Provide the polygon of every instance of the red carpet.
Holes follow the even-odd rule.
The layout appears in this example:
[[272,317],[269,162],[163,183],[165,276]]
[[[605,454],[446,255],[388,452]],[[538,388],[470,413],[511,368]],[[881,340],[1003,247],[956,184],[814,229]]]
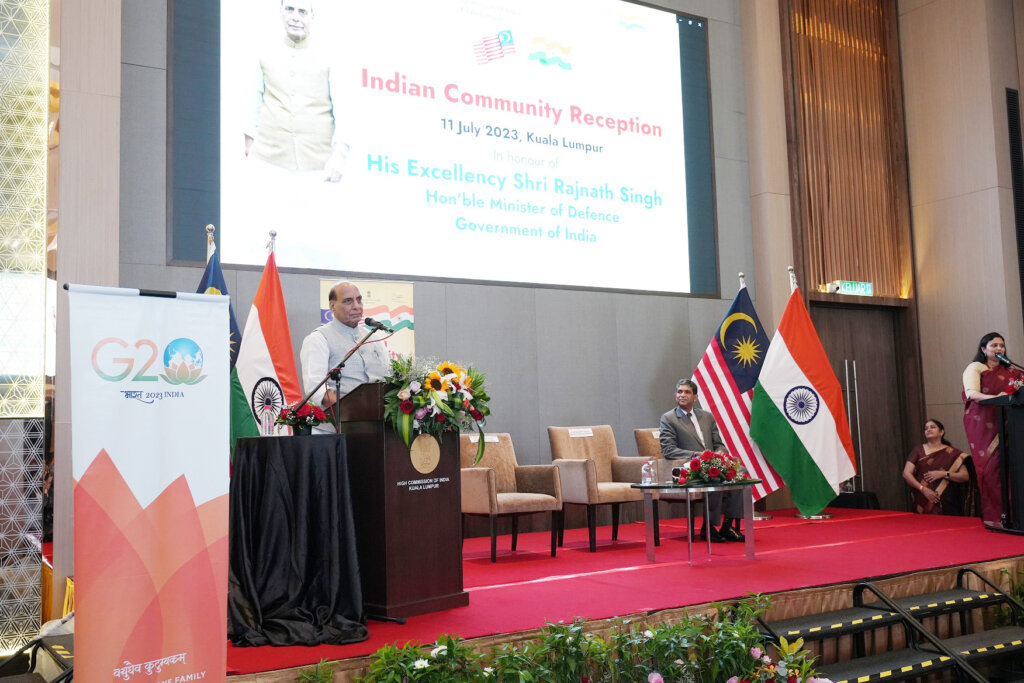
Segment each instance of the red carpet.
[[919,515],[895,512],[834,509],[832,520],[817,521],[797,520],[791,511],[774,512],[775,519],[756,524],[756,559],[747,561],[742,544],[714,544],[709,562],[702,545],[694,547],[694,567],[688,567],[684,519],[662,520],[662,540],[655,563],[646,562],[643,522],[621,526],[618,542],[610,541],[610,527],[598,528],[598,552],[588,553],[585,529],[566,530],[565,545],[554,559],[549,556],[550,533],[520,534],[518,552],[509,551],[510,535],[499,536],[498,563],[489,562],[489,538],[467,539],[464,551],[464,586],[470,594],[470,606],[408,619],[405,625],[369,621],[370,638],[362,643],[345,646],[238,648],[228,645],[228,673],[253,673],[365,655],[390,642],[432,642],[443,632],[467,638],[533,629],[549,621],[605,618],[740,597],[749,592],[769,593],[989,560],[1024,554],[1024,537],[984,531],[978,519]]

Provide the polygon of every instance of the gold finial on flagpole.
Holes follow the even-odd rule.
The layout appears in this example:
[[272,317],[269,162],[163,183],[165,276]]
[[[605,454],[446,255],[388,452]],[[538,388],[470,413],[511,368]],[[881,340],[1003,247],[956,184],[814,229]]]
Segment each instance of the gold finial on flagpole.
[[276,248],[276,242],[277,230],[270,230],[269,233],[270,238],[267,247],[269,249],[270,253],[274,253]]
[[207,234],[207,247],[206,260],[209,261],[216,248],[215,245],[214,235],[215,227],[212,223],[205,226],[205,231]]
[[743,272],[739,272],[738,275],[739,281],[739,285],[740,289],[742,289],[746,287],[745,279],[745,275]]
[[788,269],[791,291],[791,295],[797,287],[797,281],[795,273],[795,270],[793,266],[788,266],[787,271]]

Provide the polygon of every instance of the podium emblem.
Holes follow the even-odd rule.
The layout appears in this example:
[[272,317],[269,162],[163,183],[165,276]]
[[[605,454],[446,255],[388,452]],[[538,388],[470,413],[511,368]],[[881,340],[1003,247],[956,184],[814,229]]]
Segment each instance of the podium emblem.
[[439,463],[440,457],[440,447],[435,437],[428,434],[420,434],[413,442],[410,448],[410,457],[411,463],[416,470],[422,474],[428,474],[434,471]]

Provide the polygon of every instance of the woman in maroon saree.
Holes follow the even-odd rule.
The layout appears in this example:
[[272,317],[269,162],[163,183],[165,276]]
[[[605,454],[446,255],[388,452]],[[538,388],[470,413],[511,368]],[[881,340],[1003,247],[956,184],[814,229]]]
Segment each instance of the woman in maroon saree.
[[964,424],[976,471],[981,499],[981,516],[986,525],[1001,527],[1002,523],[1001,453],[998,436],[999,430],[999,412],[997,407],[980,405],[978,401],[1012,393],[1024,378],[1024,374],[1000,361],[998,355],[1005,355],[1005,343],[1001,334],[991,332],[981,338],[975,358],[964,371],[962,397],[965,403]]
[[925,443],[917,446],[909,456],[903,471],[903,478],[913,491],[914,507],[916,513],[956,515],[962,514],[963,505],[962,484],[968,482],[970,477],[964,460],[970,456],[953,447],[945,438],[944,425],[937,420],[930,419],[925,422]]

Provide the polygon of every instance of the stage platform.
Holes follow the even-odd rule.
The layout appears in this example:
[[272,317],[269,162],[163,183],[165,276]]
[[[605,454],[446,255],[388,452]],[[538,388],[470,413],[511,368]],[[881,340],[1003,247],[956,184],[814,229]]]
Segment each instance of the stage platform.
[[[773,511],[773,519],[756,522],[756,558],[747,560],[742,543],[713,544],[710,558],[702,546],[694,545],[694,567],[688,565],[685,519],[661,520],[662,543],[655,562],[646,561],[643,522],[621,525],[618,541],[611,541],[609,527],[598,528],[598,552],[588,553],[586,528],[565,530],[565,546],[551,559],[549,532],[520,534],[518,551],[510,552],[510,535],[499,537],[498,563],[489,562],[489,538],[466,539],[463,555],[464,584],[471,597],[468,606],[409,619],[405,625],[369,621],[369,640],[348,646],[237,648],[228,644],[228,672],[233,683],[272,683],[295,680],[295,671],[281,671],[325,660],[344,660],[337,669],[360,673],[369,662],[362,658],[388,643],[431,643],[443,632],[484,642],[520,641],[547,622],[568,621],[576,617],[596,620],[635,615],[654,623],[669,619],[673,610],[742,597],[750,592],[770,594],[819,587],[822,610],[835,608],[827,603],[843,599],[830,594],[829,587],[867,579],[892,577],[985,562],[984,574],[999,581],[999,570],[1024,568],[1024,537],[986,531],[977,518],[930,516],[880,510],[830,509],[833,519],[816,521],[796,519],[792,510]],[[790,612],[795,601],[780,595],[773,611]]]

